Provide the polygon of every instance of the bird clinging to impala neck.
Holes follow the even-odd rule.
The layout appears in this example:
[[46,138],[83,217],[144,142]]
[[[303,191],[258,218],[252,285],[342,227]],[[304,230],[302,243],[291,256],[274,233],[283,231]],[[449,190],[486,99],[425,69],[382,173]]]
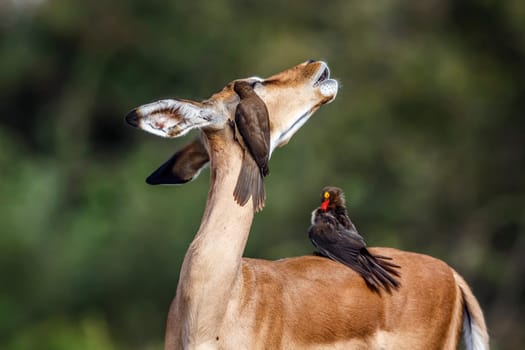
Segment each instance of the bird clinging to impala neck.
[[322,192],[322,201],[320,207],[314,210],[312,214],[312,224],[308,231],[309,237],[315,247],[319,250],[320,254],[345,265],[359,273],[372,290],[378,291],[382,288],[388,292],[399,287],[399,282],[396,277],[401,276],[397,270],[401,267],[391,262],[389,257],[371,254],[366,247],[366,243],[351,221],[346,210],[344,193],[338,187],[325,187]]
[[257,211],[261,210],[264,205],[265,197],[265,192],[263,178],[269,174],[269,170],[268,166],[270,145],[270,132],[269,117],[266,105],[254,90],[253,85],[257,82],[253,83],[245,81],[238,81],[234,83],[234,90],[240,98],[235,114],[235,124],[242,138],[241,144],[244,148],[243,162],[234,193],[235,200],[241,205],[245,205],[251,195],[253,197],[254,209]]

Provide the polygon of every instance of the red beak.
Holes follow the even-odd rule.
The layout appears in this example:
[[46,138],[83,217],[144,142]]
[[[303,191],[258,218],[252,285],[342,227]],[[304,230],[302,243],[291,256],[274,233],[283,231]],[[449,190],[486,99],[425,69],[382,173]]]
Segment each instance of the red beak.
[[320,207],[322,209],[320,210],[327,211],[329,203],[329,200],[327,199],[323,201]]

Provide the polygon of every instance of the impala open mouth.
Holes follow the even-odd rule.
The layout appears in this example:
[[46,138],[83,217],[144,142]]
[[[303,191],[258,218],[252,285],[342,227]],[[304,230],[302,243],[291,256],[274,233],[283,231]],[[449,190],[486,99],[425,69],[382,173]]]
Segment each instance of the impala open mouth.
[[318,85],[322,82],[328,79],[330,75],[329,67],[325,66],[322,72],[317,80],[314,84],[314,85]]

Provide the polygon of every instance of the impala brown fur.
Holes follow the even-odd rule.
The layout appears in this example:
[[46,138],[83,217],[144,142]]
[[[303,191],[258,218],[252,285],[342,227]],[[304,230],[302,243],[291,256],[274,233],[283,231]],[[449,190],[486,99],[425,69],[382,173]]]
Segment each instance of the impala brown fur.
[[[462,278],[444,262],[429,256],[387,248],[370,248],[370,253],[392,257],[394,263],[401,266],[400,288],[391,294],[372,292],[356,272],[331,260],[317,256],[305,256],[272,261],[242,257],[254,215],[254,207],[251,196],[246,204],[238,205],[233,194],[242,165],[244,150],[235,137],[235,129],[231,124],[239,99],[230,84],[206,101],[164,100],[137,108],[128,115],[127,120],[132,125],[161,136],[172,137],[183,135],[193,128],[201,129],[200,143],[210,158],[210,190],[200,227],[184,258],[175,297],[169,310],[165,342],[165,349],[433,349],[456,349],[462,329],[471,334],[468,349],[488,349],[488,337],[481,309],[471,291]],[[246,78],[268,109],[270,125],[270,153],[277,147],[286,144],[294,134],[320,106],[333,100],[337,92],[337,82],[330,79],[326,63],[309,61],[266,79]],[[198,170],[194,165],[188,168],[170,167],[174,178],[192,179]],[[186,159],[183,151],[173,160]],[[184,177],[176,172],[184,168]]]
[[390,256],[405,269],[401,279],[401,290],[390,295],[373,293],[357,273],[331,260],[316,256],[292,258],[272,262],[253,259],[243,259],[243,303],[240,311],[241,319],[249,321],[250,333],[264,340],[269,348],[331,348],[338,347],[350,349],[350,345],[370,349],[456,349],[462,320],[462,296],[454,277],[455,272],[443,262],[428,256],[386,248],[371,248],[372,253]]

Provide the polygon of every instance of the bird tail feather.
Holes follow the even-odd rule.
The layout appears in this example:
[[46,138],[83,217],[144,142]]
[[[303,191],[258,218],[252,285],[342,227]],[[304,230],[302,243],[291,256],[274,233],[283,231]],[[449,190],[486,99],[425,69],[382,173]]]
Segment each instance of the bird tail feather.
[[257,212],[261,210],[264,206],[266,197],[263,179],[261,172],[254,159],[250,156],[244,153],[241,169],[234,191],[234,196],[235,200],[239,205],[244,206],[248,201],[251,195],[253,199],[254,210]]
[[373,289],[377,291],[382,288],[383,289],[390,293],[392,289],[396,289],[401,285],[397,278],[401,276],[398,270],[400,266],[390,261],[391,257],[379,256],[375,256],[371,254],[365,249],[360,255],[359,262],[362,268],[366,272],[361,274],[369,286]]

